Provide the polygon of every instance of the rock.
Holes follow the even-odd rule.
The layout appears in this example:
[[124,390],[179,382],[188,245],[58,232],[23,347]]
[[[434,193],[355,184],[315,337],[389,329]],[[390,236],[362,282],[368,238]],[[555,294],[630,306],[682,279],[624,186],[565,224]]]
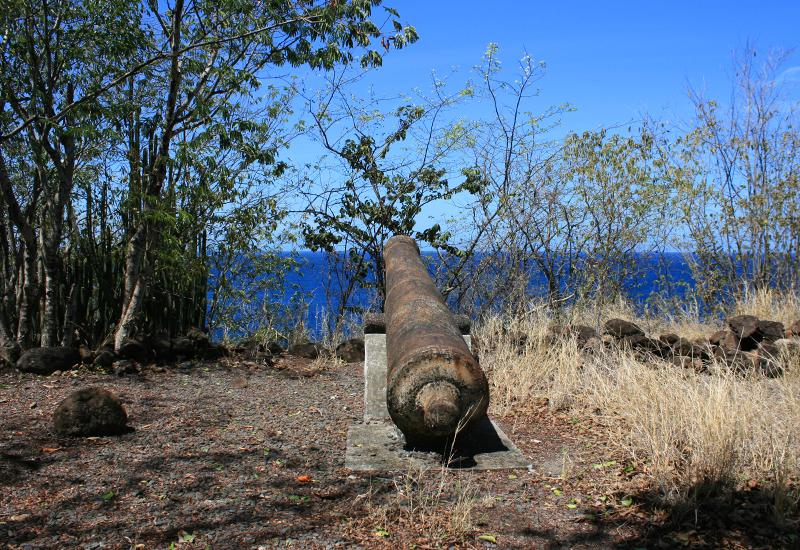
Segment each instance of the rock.
[[148,360],[150,355],[147,346],[141,341],[134,339],[125,339],[117,352],[120,356],[142,363],[146,363]]
[[38,348],[33,348],[23,353],[18,360],[16,366],[20,371],[46,375],[58,370],[63,371],[69,370],[79,363],[81,358],[77,350],[66,347],[42,347]]
[[740,340],[753,337],[759,329],[759,319],[752,315],[739,315],[727,319],[727,324],[730,329]]
[[5,368],[10,368],[15,366],[21,354],[21,348],[17,342],[7,342],[0,345],[0,369]]
[[637,352],[664,357],[672,355],[671,348],[667,345],[660,341],[643,335],[631,335],[623,338],[621,341],[622,346],[632,349]]
[[196,347],[200,349],[204,349],[208,346],[210,342],[208,334],[200,329],[195,327],[191,327],[187,332],[186,337],[194,342]]
[[796,338],[800,337],[800,320],[796,320],[786,328],[784,334],[785,338]]
[[604,345],[602,340],[599,336],[595,336],[587,340],[582,349],[587,352],[592,353],[598,353],[604,350]]
[[354,338],[341,343],[337,346],[335,352],[336,357],[347,363],[363,362],[365,350],[364,345],[364,340],[361,338]]
[[770,342],[773,342],[783,337],[785,332],[784,325],[778,321],[760,320],[758,324],[757,335],[757,339]]
[[105,389],[94,387],[90,387],[73,392],[59,404],[54,413],[54,426],[57,433],[63,436],[79,437],[84,436],[100,436],[121,434],[129,431],[127,424],[127,414],[118,397]]
[[772,343],[768,342],[763,342],[757,350],[748,354],[750,359],[753,363],[754,368],[762,374],[770,378],[775,378],[783,375],[785,370],[784,364],[780,361],[780,349]]
[[795,354],[800,353],[800,340],[783,338],[773,342],[774,346],[778,349],[780,353],[785,354]]
[[705,364],[699,359],[695,359],[690,357],[684,356],[675,356],[669,360],[671,363],[681,368],[694,370],[696,372],[703,372],[705,369]]
[[616,345],[616,339],[614,336],[607,334],[603,334],[600,338],[605,348],[610,348]]
[[117,358],[117,354],[112,351],[106,349],[102,349],[97,351],[94,358],[93,365],[100,368],[107,369],[111,367],[114,362]]
[[199,351],[195,344],[195,341],[187,337],[183,336],[181,337],[173,338],[171,341],[171,346],[173,357],[178,358],[191,358],[198,354]]
[[172,346],[172,341],[167,337],[163,335],[157,335],[151,339],[151,343],[153,350],[156,359],[166,361],[170,360],[174,358]]
[[604,325],[604,334],[608,334],[613,336],[618,339],[622,339],[627,337],[642,336],[646,335],[640,327],[634,323],[620,319],[614,318],[606,321]]
[[323,348],[320,344],[308,342],[306,343],[301,343],[290,346],[288,350],[288,354],[297,357],[309,359],[314,359],[318,358]]
[[221,344],[213,343],[209,343],[203,353],[204,358],[212,360],[227,356],[229,351],[225,345]]
[[720,346],[722,341],[727,337],[728,331],[726,330],[720,330],[713,333],[708,339],[710,344],[714,346]]
[[82,364],[89,365],[93,363],[95,356],[95,352],[87,347],[88,346],[81,345],[78,349],[79,356]]
[[758,341],[751,337],[742,338],[740,339],[734,332],[729,330],[730,331],[721,331],[711,336],[712,343],[717,342],[715,345],[724,349],[731,353],[737,351],[754,351],[758,346]]
[[699,359],[703,360],[708,359],[708,354],[706,351],[706,346],[696,344],[676,334],[662,334],[659,340],[666,345],[668,345],[672,354],[682,357],[688,357],[692,359]]
[[659,340],[664,343],[670,346],[673,346],[682,339],[676,333],[666,333],[659,336]]
[[141,371],[140,366],[135,361],[128,359],[122,359],[113,362],[112,367],[113,372],[118,376],[123,376],[133,374],[139,374]]
[[280,342],[276,341],[269,341],[266,346],[266,351],[273,355],[278,355],[287,350]]

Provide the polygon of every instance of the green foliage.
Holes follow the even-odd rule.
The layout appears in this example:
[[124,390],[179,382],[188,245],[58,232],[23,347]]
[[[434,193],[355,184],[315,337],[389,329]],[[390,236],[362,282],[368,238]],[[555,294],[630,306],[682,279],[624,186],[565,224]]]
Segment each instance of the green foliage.
[[[91,343],[104,338],[115,324],[129,331],[181,332],[192,325],[210,324],[225,331],[262,330],[257,322],[280,318],[271,301],[283,293],[283,277],[293,263],[276,252],[285,211],[281,181],[288,169],[280,154],[293,135],[291,107],[296,89],[282,80],[288,66],[324,70],[351,63],[377,68],[386,50],[402,48],[418,39],[414,28],[402,24],[395,9],[376,14],[380,0],[358,0],[346,2],[271,0],[263,4],[237,0],[161,3],[129,0],[45,2],[11,1],[0,16],[3,39],[0,61],[0,144],[2,207],[17,205],[11,227],[0,216],[0,266],[4,274],[0,307],[0,337],[6,338],[24,323],[32,326],[25,334],[46,333],[66,340],[76,328]],[[49,290],[36,277],[35,258],[44,256]],[[18,237],[24,236],[28,254],[16,253]],[[29,277],[16,278],[25,261]],[[386,28],[378,27],[374,17],[386,18]],[[39,312],[40,296],[46,296],[44,313]]]
[[[384,285],[383,246],[392,235],[412,235],[421,245],[458,255],[458,249],[451,244],[452,236],[437,222],[421,229],[418,225],[426,206],[441,201],[448,201],[457,195],[480,193],[480,179],[467,176],[463,182],[453,184],[448,174],[449,155],[463,145],[468,132],[464,124],[458,122],[438,128],[435,123],[443,111],[457,105],[463,95],[443,93],[442,84],[436,83],[436,98],[415,104],[403,104],[390,111],[379,111],[377,102],[363,104],[354,109],[344,91],[335,85],[310,109],[315,119],[319,138],[337,163],[337,178],[309,197],[306,215],[300,226],[305,245],[312,250],[325,250],[345,270],[337,293],[342,297],[333,320],[336,324],[350,307],[348,301],[356,288],[373,288],[376,295],[377,307],[382,308]],[[349,127],[355,127],[355,138],[340,134]]]

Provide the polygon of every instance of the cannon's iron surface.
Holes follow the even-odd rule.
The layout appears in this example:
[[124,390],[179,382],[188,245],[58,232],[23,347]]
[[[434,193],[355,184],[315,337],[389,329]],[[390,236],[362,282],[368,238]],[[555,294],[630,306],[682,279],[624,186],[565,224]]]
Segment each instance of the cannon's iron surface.
[[406,236],[396,236],[389,240],[384,250],[386,273],[385,322],[388,366],[387,385],[387,406],[391,418],[411,445],[431,445],[452,437],[459,431],[485,418],[489,402],[488,385],[485,376],[464,340],[456,322],[430,277],[421,259],[419,249],[414,240]]

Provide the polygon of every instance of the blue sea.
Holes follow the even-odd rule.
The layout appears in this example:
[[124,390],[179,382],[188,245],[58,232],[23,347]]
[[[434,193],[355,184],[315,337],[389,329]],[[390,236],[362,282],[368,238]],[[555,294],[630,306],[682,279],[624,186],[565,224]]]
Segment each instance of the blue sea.
[[[690,267],[684,255],[677,253],[669,253],[661,255],[641,255],[637,257],[639,276],[625,282],[625,291],[635,307],[643,308],[651,297],[657,293],[663,297],[682,298],[694,284]],[[337,286],[331,272],[328,255],[321,252],[304,251],[296,254],[299,268],[288,275],[287,282],[287,290],[283,298],[286,303],[299,292],[308,306],[308,317],[307,326],[313,332],[318,332],[320,328],[320,320],[326,310],[335,309],[339,303],[335,291]],[[349,305],[368,308],[374,301],[374,289],[357,288]],[[543,294],[546,288],[544,276],[537,272],[532,273],[529,291],[532,295]],[[424,253],[433,269],[434,258],[433,253]]]

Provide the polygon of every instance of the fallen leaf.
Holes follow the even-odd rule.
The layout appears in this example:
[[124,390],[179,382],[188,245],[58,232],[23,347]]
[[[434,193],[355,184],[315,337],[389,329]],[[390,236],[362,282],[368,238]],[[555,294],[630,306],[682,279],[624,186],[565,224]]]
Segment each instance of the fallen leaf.
[[41,451],[45,453],[52,453],[60,450],[63,448],[57,447],[45,447],[41,448]]

